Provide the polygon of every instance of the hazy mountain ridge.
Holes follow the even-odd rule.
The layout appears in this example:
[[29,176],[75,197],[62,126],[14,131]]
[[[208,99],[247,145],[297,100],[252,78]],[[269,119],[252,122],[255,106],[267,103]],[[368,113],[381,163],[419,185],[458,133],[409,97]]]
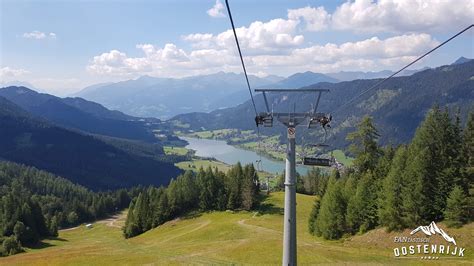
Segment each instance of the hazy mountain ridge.
[[[189,77],[179,79],[169,78],[156,78],[148,76],[143,76],[135,80],[129,80],[82,91],[75,94],[89,100],[100,103],[109,108],[119,110],[134,115],[144,117],[170,117],[177,114],[192,111],[210,111],[215,109],[234,105],[235,99],[225,97],[246,87],[246,84],[242,74],[226,73],[220,72],[215,74]],[[261,86],[269,84],[279,78],[271,75],[268,80],[254,76],[250,76],[250,81],[257,86]]]
[[[348,132],[352,131],[355,125],[364,114],[372,115],[380,130],[382,143],[404,143],[411,139],[416,128],[422,120],[427,110],[437,103],[443,106],[453,107],[458,106],[464,115],[472,107],[474,100],[474,60],[461,64],[443,66],[418,72],[410,76],[404,76],[392,78],[375,90],[369,92],[356,100],[350,105],[337,111],[338,107],[344,104],[379,81],[379,79],[346,81],[337,83],[320,83],[309,87],[330,89],[330,93],[325,94],[321,100],[318,110],[322,112],[333,113],[333,129],[329,131],[330,136],[328,142],[338,147],[346,146],[345,137]],[[195,113],[179,115],[170,120],[171,124],[188,124],[190,129],[196,130],[229,128],[250,129],[255,129],[254,116],[254,111],[250,101],[246,102],[235,107],[215,111],[208,113]],[[297,110],[307,111],[313,102],[315,97],[301,93],[293,95],[286,94],[269,96],[269,102],[274,103],[289,103],[298,102]],[[302,130],[300,136],[305,136],[306,140],[321,141],[323,134],[322,129],[314,129],[310,130]],[[263,134],[283,134],[282,127],[275,121],[276,127],[262,129]],[[257,110],[264,111],[263,101],[260,95],[256,95]],[[288,110],[288,106],[286,105],[279,110]]]
[[[102,104],[108,108],[117,110],[137,116],[146,117],[154,117],[166,119],[179,114],[191,112],[209,112],[213,110],[234,107],[247,99],[247,85],[243,74],[219,72],[214,74],[177,78],[159,78],[148,76],[143,76],[139,78],[115,83],[98,84],[87,87],[74,95]],[[394,72],[388,70],[377,72],[342,72],[322,74],[309,71],[302,73],[296,73],[285,78],[272,75],[261,77],[249,75],[249,81],[252,88],[282,88],[293,89],[322,82],[334,83],[341,81],[348,81],[358,79],[368,79],[386,77]],[[420,70],[406,70],[400,75],[410,75]]]
[[61,126],[71,128],[82,130],[91,133],[105,135],[113,137],[132,139],[152,142],[156,140],[153,135],[140,118],[130,116],[118,111],[111,111],[99,104],[79,98],[61,98],[47,94],[39,93],[24,87],[7,87],[0,89],[0,96],[4,97],[37,116],[42,117]]
[[[134,149],[132,145],[126,148],[117,148],[117,145],[112,145],[94,137],[65,129],[52,125],[46,121],[38,120],[15,104],[0,96],[0,158],[32,166],[43,169],[95,190],[102,189],[109,189],[139,185],[166,185],[170,179],[182,172],[172,164],[164,162],[150,156],[139,156],[140,152],[128,151],[126,149]],[[158,153],[155,148],[154,153]]]

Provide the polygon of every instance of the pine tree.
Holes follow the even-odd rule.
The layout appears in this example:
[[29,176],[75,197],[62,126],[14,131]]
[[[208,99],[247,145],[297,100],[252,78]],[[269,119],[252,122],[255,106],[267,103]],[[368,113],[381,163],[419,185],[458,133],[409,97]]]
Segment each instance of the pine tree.
[[338,239],[343,235],[345,227],[345,216],[346,208],[341,191],[341,187],[340,185],[333,175],[329,180],[328,186],[326,192],[322,198],[319,213],[316,219],[316,226],[315,231],[316,233],[321,232],[321,235],[326,239]]
[[316,225],[316,221],[319,213],[321,200],[320,198],[316,198],[314,202],[308,221],[308,228],[309,232],[313,235],[321,236],[321,231],[319,230],[318,229]]
[[350,199],[347,206],[347,210],[346,223],[351,233],[359,232],[363,233],[375,227],[378,219],[377,214],[377,196],[376,185],[374,176],[371,172],[367,172],[358,182],[356,192]]
[[[458,131],[451,121],[448,111],[441,111],[436,105],[428,114],[426,118],[417,130],[409,149],[409,163],[407,166],[407,179],[415,180],[420,188],[422,189],[416,193],[420,193],[429,204],[425,204],[418,200],[418,204],[423,205],[417,214],[425,221],[434,221],[442,219],[448,195],[452,188],[459,171],[459,162],[457,161],[460,155],[460,136]],[[414,221],[410,221],[411,226]]]
[[467,205],[466,196],[463,190],[460,186],[455,186],[449,195],[447,201],[447,205],[446,209],[444,213],[446,222],[449,227],[459,227],[466,223],[468,214],[466,209]]
[[137,223],[136,218],[135,212],[136,212],[135,208],[135,204],[134,201],[130,202],[129,209],[127,215],[123,232],[126,239],[137,235],[141,233],[141,231]]
[[463,178],[461,186],[469,196],[467,202],[468,200],[468,220],[470,221],[474,220],[474,111],[470,111],[467,122],[464,130],[463,141],[463,148],[462,155],[465,160],[465,165],[462,169],[461,173]]
[[242,192],[241,197],[242,201],[241,205],[242,209],[247,210],[251,210],[254,205],[256,201],[256,186],[255,182],[258,178],[255,178],[256,174],[256,172],[252,165],[246,165],[243,172],[242,188]]
[[14,227],[14,234],[17,240],[21,242],[19,243],[26,243],[25,234],[26,229],[24,224],[20,221],[17,221]]
[[[401,209],[402,213],[401,217],[405,226],[411,227],[429,222],[427,207],[430,203],[427,199],[426,191],[432,190],[432,183],[427,182],[425,181],[426,173],[429,163],[427,152],[427,149],[423,149],[415,151],[412,145],[410,145],[407,152],[407,161],[406,168],[402,177],[403,185],[401,189],[403,197]],[[423,187],[426,185],[430,187]]]
[[228,187],[229,195],[227,206],[228,209],[236,209],[240,207],[242,202],[241,197],[242,182],[243,176],[243,171],[242,167],[240,163],[238,163],[228,171],[226,178],[226,186]]
[[389,231],[402,229],[404,226],[402,218],[402,206],[403,200],[402,187],[404,186],[403,177],[406,164],[407,150],[405,146],[402,146],[397,149],[389,172],[383,183],[382,193],[380,193],[379,204],[379,220],[380,224],[386,226]]
[[351,142],[349,149],[355,156],[354,165],[358,170],[360,172],[365,172],[370,169],[372,170],[375,169],[378,160],[380,155],[380,150],[377,144],[378,137],[380,136],[375,126],[371,117],[365,115],[357,127],[357,131],[348,134],[346,139]]
[[49,232],[50,236],[57,237],[58,235],[58,226],[57,217],[55,216],[54,215],[51,219],[49,226]]

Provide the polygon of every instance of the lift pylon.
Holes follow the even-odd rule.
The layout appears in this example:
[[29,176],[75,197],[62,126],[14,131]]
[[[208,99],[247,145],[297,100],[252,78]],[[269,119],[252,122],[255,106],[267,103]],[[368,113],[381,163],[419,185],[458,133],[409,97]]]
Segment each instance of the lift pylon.
[[[257,126],[262,125],[265,127],[272,127],[274,118],[287,127],[287,145],[286,158],[285,181],[284,231],[283,246],[283,265],[290,265],[292,266],[297,264],[297,250],[296,246],[297,242],[296,233],[296,154],[296,146],[295,142],[296,134],[296,127],[308,121],[308,128],[312,128],[315,124],[319,123],[324,126],[320,121],[325,121],[329,124],[328,118],[330,115],[323,113],[316,113],[317,109],[322,92],[330,92],[326,89],[299,89],[295,90],[277,89],[256,89],[255,92],[261,92],[263,95],[266,111],[258,114],[255,119]],[[285,92],[292,93],[313,92],[318,94],[316,102],[312,109],[307,112],[276,112],[270,111],[267,96],[271,92]]]

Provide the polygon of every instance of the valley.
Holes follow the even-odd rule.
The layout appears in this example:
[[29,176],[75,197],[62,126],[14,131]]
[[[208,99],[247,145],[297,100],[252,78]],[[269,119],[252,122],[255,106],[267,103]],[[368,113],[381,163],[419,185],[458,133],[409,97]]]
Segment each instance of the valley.
[[165,265],[474,265],[474,13],[474,0],[431,0],[247,1],[223,0],[191,1],[102,1],[0,0],[0,251],[0,266]]
[[[284,162],[286,158],[286,147],[285,140],[283,140],[283,145],[280,141],[281,137],[277,135],[270,136],[261,134],[259,137],[253,130],[225,129],[219,129],[220,130],[197,131],[199,132],[189,131],[176,131],[177,135],[185,138],[191,138],[198,143],[200,141],[195,139],[219,140],[224,141],[228,144],[237,148],[252,151],[272,161],[265,160],[266,162],[272,164],[272,162]],[[347,156],[342,150],[336,149],[334,150],[330,147],[323,149],[310,146],[318,143],[308,142],[306,143],[300,143],[296,145],[296,151],[298,158],[296,163],[301,164],[303,156],[321,156],[327,158],[334,157],[337,163],[341,163],[347,167],[351,166],[353,158]]]

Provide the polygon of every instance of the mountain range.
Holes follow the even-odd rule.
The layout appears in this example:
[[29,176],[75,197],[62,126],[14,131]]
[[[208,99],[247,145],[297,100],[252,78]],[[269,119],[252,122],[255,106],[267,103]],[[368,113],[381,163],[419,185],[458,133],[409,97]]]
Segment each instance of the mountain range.
[[48,120],[60,126],[84,131],[89,133],[121,138],[151,142],[156,141],[153,134],[146,124],[152,122],[158,123],[159,119],[149,119],[147,120],[127,115],[118,111],[111,111],[99,104],[79,98],[61,98],[47,94],[34,91],[25,87],[19,87],[14,86],[10,87],[0,88],[0,96],[2,96],[34,115]]
[[[235,106],[246,100],[248,96],[247,87],[243,74],[219,72],[214,74],[188,77],[178,79],[174,78],[157,78],[149,76],[143,76],[137,79],[114,83],[96,84],[85,88],[81,91],[73,95],[87,99],[102,104],[108,108],[118,110],[132,115],[146,117],[156,117],[162,119],[168,119],[175,115],[192,112],[206,112]],[[363,72],[359,71],[322,74],[309,71],[291,75],[286,78],[271,75],[266,77],[248,76],[252,88],[281,88],[294,89],[322,82],[334,83],[359,79],[371,79],[385,77],[394,72],[386,70],[378,72]],[[421,70],[406,70],[399,75],[410,75]]]
[[[39,116],[0,96],[0,160],[7,160],[36,167],[64,177],[74,182],[95,190],[103,190],[141,185],[167,185],[171,178],[175,177],[182,172],[173,165],[173,159],[166,156],[161,146],[157,143],[149,143],[145,145],[141,142],[119,138],[114,138],[98,135],[91,135],[83,130],[69,129],[60,126],[48,120],[49,115]],[[49,114],[58,113],[67,120],[68,115],[70,120],[80,120],[82,116],[76,116],[79,111],[69,108],[64,108],[63,102],[53,98],[53,100],[46,100],[39,105]],[[24,88],[14,87],[6,91],[31,93],[37,97],[15,98],[16,102],[22,102],[24,106],[28,106],[27,100],[42,102],[38,100],[45,96],[40,96]],[[123,114],[111,112],[97,108],[110,116],[115,117],[129,117]],[[93,103],[89,103],[84,106],[94,107]],[[32,108],[37,113],[39,109]]]
[[[246,87],[245,80],[242,74],[226,73],[220,72],[215,74],[189,77],[180,79],[168,78],[158,78],[147,76],[143,76],[135,80],[131,80],[100,86],[89,87],[74,95],[102,104],[109,109],[118,110],[136,116],[147,117],[168,118],[177,114],[198,111],[209,111],[220,108],[232,106],[243,101],[243,99],[228,98],[228,96]],[[254,76],[250,76],[250,82],[256,86],[260,86],[267,85],[279,80],[280,78],[273,76],[265,78],[261,78]]]
[[[387,81],[376,89],[369,91],[361,96],[353,99],[376,83],[381,79],[358,80],[335,83],[320,83],[307,87],[330,89],[329,93],[323,95],[318,108],[320,112],[332,113],[333,118],[332,127],[328,135],[328,143],[335,147],[344,148],[347,144],[345,137],[348,132],[353,131],[355,126],[365,114],[373,116],[381,135],[380,140],[382,144],[393,143],[405,143],[411,139],[418,125],[424,118],[427,111],[435,104],[452,108],[459,107],[463,115],[467,114],[468,109],[473,107],[474,97],[474,60],[468,60],[463,63],[458,63],[418,72],[410,76],[395,77]],[[218,110],[209,113],[199,112],[179,115],[169,120],[183,130],[204,130],[228,128],[249,129],[255,129],[254,119],[255,115],[251,102],[248,101],[235,107]],[[296,111],[308,111],[315,102],[316,95],[312,95],[308,93],[277,93],[268,95],[270,104],[278,111],[292,111],[296,102]],[[324,138],[324,131],[320,129],[302,130],[298,135],[308,141],[321,142]],[[275,127],[261,129],[262,134],[280,134],[282,142],[285,135],[283,127],[275,121]],[[264,103],[261,95],[254,95],[258,111],[264,111]]]

